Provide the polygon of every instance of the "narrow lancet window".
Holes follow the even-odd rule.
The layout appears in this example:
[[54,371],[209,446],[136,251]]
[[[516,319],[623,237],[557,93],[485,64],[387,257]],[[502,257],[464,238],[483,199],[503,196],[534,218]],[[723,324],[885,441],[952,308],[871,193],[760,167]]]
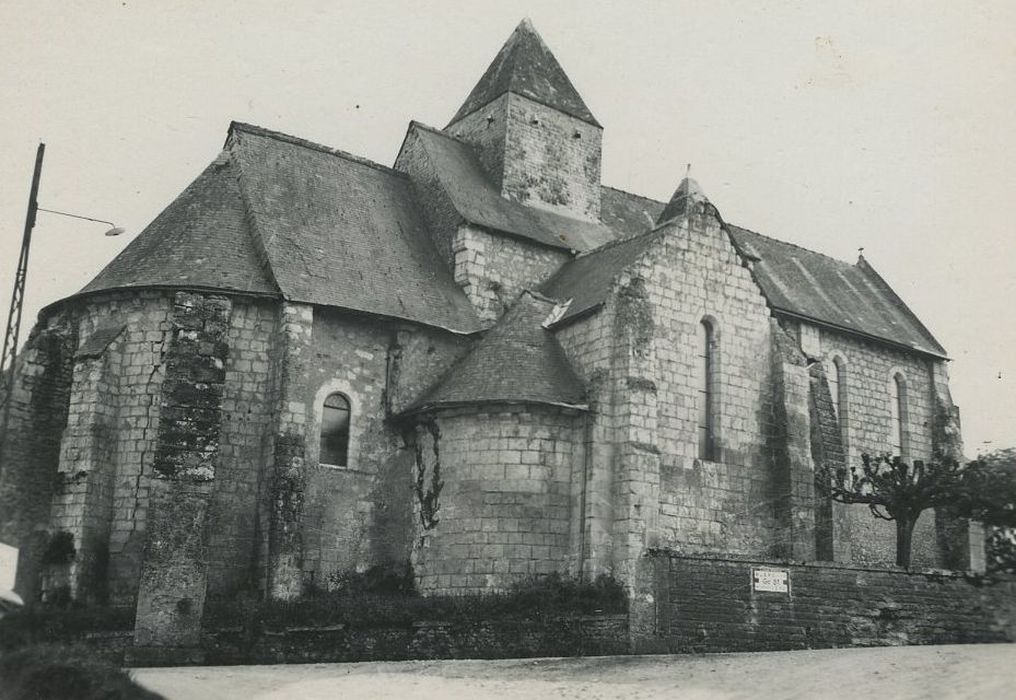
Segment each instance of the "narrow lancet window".
[[350,418],[351,412],[349,400],[343,394],[335,393],[330,395],[325,399],[322,413],[320,443],[320,463],[335,466],[347,466],[350,428]]
[[905,424],[907,412],[906,407],[906,388],[904,379],[900,374],[896,374],[890,383],[890,417],[891,439],[891,452],[895,455],[904,456],[906,447],[905,440]]
[[706,460],[714,460],[714,429],[715,425],[714,412],[715,395],[714,388],[715,357],[713,350],[713,330],[709,322],[704,320],[698,324],[696,340],[697,437],[698,443],[698,458]]
[[845,455],[847,450],[847,442],[848,408],[847,399],[848,391],[846,371],[846,364],[840,356],[834,357],[832,370],[828,376],[830,392],[834,411],[840,431],[842,444]]

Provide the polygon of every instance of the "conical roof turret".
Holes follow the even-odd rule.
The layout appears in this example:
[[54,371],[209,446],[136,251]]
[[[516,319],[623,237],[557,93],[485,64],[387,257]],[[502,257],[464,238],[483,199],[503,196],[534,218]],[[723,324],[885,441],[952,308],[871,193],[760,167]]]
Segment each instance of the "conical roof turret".
[[656,221],[656,225],[659,226],[669,221],[694,213],[698,204],[707,204],[715,213],[715,208],[711,204],[698,183],[690,177],[685,177],[681,182],[664,209]]

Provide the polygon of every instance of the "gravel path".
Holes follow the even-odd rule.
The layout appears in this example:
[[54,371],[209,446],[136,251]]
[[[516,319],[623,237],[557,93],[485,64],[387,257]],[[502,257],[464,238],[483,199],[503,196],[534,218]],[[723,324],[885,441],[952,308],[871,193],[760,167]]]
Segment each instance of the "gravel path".
[[732,654],[475,661],[423,661],[334,664],[134,669],[137,681],[171,700],[273,700],[293,698],[304,700],[362,698],[401,700],[467,698],[471,700],[513,700],[517,698],[571,698],[584,700],[672,698],[691,699],[744,699],[889,698],[1016,698],[1016,645],[954,645]]

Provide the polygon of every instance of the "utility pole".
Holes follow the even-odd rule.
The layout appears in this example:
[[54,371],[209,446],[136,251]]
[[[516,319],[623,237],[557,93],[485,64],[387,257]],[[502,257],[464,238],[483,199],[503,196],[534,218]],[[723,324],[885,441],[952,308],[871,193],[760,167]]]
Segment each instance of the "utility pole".
[[0,413],[0,445],[5,440],[10,414],[15,377],[14,362],[17,352],[25,289],[32,232],[35,223],[38,207],[37,198],[45,149],[45,144],[40,142],[37,151],[20,254],[10,303],[2,354],[0,358]]

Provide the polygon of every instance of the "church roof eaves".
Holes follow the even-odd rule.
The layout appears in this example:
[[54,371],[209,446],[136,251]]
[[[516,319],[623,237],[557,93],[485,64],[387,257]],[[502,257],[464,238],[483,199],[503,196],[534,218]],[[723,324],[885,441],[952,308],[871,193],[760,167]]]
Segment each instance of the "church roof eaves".
[[484,327],[434,247],[411,180],[401,172],[345,152],[258,127],[234,123],[228,143],[239,162],[243,190],[259,240],[284,297],[288,300],[417,322],[462,334],[474,333]]
[[746,249],[759,260],[753,260],[751,272],[774,310],[844,332],[863,336],[898,347],[943,359],[947,358],[946,351],[890,286],[867,265],[852,265],[829,256],[734,225],[727,225],[729,233],[738,249]]
[[261,296],[280,296],[257,252],[240,190],[237,165],[229,150],[223,152],[204,170],[90,282],[75,297],[111,290],[146,288],[201,289]]
[[554,301],[527,290],[522,293],[516,303],[436,385],[405,411],[405,415],[443,408],[498,404],[522,404],[547,405],[587,411],[584,385],[571,366],[562,348],[552,332],[543,327],[543,323],[554,308]]

